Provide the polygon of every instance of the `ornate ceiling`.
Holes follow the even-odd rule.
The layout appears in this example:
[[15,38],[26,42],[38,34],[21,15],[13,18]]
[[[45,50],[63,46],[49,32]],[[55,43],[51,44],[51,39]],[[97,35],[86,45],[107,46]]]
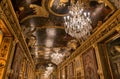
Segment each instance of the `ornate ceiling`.
[[[56,64],[52,62],[51,62],[51,58],[50,55],[55,52],[55,48],[59,48],[59,53],[65,54],[65,60],[81,43],[80,41],[73,38],[66,34],[64,30],[64,27],[63,22],[64,24],[63,16],[67,15],[68,11],[69,11],[68,7],[70,4],[70,2],[68,2],[72,0],[12,0],[12,3],[16,14],[18,18],[25,38],[29,48],[32,56],[35,61],[36,65],[37,68],[47,65],[48,63],[53,63],[55,66]],[[85,6],[87,6],[86,9],[86,10],[91,12],[92,14],[91,19],[92,17],[93,24],[92,22],[93,28],[95,28],[98,22],[99,21],[103,21],[104,17],[106,16],[110,9],[107,6],[107,8],[99,3],[95,1],[91,2],[88,0],[84,1],[87,2]],[[105,13],[101,15],[101,11]],[[100,10],[96,10],[97,7]],[[73,0],[71,1],[75,1],[77,0]]]

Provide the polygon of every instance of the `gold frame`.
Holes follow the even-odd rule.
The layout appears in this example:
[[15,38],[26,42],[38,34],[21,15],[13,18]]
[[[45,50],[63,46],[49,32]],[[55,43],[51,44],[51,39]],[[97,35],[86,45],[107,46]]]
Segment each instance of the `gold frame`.
[[[110,60],[108,54],[106,54],[107,56],[106,55],[108,63],[111,75],[112,75],[112,79],[114,79],[114,78],[111,65]],[[108,40],[105,42],[105,46],[106,44],[107,43],[113,40],[114,42],[114,39],[120,38],[120,35],[118,34],[116,34],[116,35],[112,37]],[[107,53],[109,52],[107,51],[109,50],[105,49]]]
[[112,11],[105,17],[105,21],[108,17],[109,18],[110,15],[114,13],[116,9],[113,5],[114,4],[109,3],[111,2],[107,0],[97,0],[100,2],[106,3],[104,4],[107,5]]
[[[114,39],[120,38],[120,36],[119,33],[117,31],[113,32],[108,36],[99,42],[104,42],[104,43],[99,43],[103,45],[100,45],[100,46],[102,46],[103,48],[102,48],[105,54],[104,55],[105,55],[105,58],[107,63],[106,64],[108,64],[108,71],[105,71],[108,72],[109,71],[110,74],[109,74],[111,76],[112,79],[114,79],[113,72],[112,71],[110,60],[108,54],[109,53],[106,45],[107,45],[107,43],[109,43],[110,41],[113,41]],[[100,60],[99,61],[103,62],[103,60],[102,60],[103,57],[99,56],[100,57]],[[104,76],[104,79],[106,79],[105,76],[103,73],[100,74]],[[102,67],[102,71],[103,71],[104,67]],[[109,38],[107,40],[104,40],[104,39]],[[102,51],[100,52],[99,50],[98,53],[101,53]],[[99,49],[99,45],[97,49]],[[99,70],[98,70],[99,73]],[[100,71],[101,72],[101,70]],[[98,45],[98,44],[97,45]],[[103,46],[104,46],[104,47]],[[104,48],[104,49],[103,49]]]
[[[90,77],[91,78],[95,79],[99,79],[100,74],[99,76],[98,71],[98,62],[96,56],[96,51],[94,47],[91,47],[85,51],[82,55],[82,61],[83,59],[82,63],[83,61],[84,71],[84,78]],[[94,76],[93,77],[93,75],[94,75]]]

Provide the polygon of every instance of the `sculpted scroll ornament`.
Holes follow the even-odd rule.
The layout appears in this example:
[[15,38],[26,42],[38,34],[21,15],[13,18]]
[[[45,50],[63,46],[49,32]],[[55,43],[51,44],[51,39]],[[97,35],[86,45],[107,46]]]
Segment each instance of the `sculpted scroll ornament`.
[[6,60],[2,58],[0,58],[0,79],[2,79],[2,77],[6,63]]
[[30,4],[30,6],[29,7],[33,9],[35,14],[41,16],[46,17],[50,16],[49,15],[45,8],[35,4]]
[[4,59],[0,59],[0,69],[4,68],[5,66],[6,61]]
[[8,50],[9,48],[8,47],[10,42],[9,38],[4,37],[2,44],[2,47],[0,49],[1,53],[0,51],[0,57],[1,57],[5,58]]
[[8,57],[9,50],[11,43],[11,38],[9,37],[4,37],[0,48],[0,79],[2,79],[3,74],[5,69],[7,57]]
[[7,48],[7,44],[6,46],[5,44],[1,50],[0,56],[3,57],[7,56],[6,55]]

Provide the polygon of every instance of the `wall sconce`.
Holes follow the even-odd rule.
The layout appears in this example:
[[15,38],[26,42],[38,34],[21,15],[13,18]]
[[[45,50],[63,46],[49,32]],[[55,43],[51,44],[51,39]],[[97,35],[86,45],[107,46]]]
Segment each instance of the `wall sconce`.
[[1,29],[0,30],[0,46],[2,41],[3,35],[3,33]]

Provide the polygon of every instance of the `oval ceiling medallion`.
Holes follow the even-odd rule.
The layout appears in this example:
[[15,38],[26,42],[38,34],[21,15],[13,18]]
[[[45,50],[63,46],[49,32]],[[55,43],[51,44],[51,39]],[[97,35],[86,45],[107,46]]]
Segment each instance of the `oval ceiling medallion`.
[[45,7],[47,3],[48,9],[52,14],[53,14],[57,16],[65,16],[69,11],[68,7],[69,3],[68,0],[46,0],[45,5]]

